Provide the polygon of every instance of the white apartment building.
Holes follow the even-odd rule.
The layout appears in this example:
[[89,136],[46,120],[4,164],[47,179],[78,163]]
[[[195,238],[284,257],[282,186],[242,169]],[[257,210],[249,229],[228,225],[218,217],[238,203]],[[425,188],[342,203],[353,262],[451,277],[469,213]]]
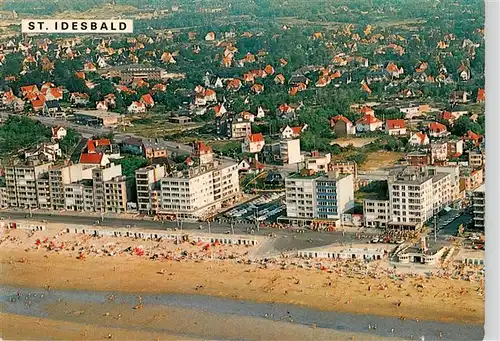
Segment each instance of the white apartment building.
[[89,165],[77,164],[71,165],[46,163],[39,165],[17,165],[6,168],[6,184],[4,197],[7,205],[13,207],[25,208],[29,207],[34,208],[58,210],[114,212],[125,212],[127,199],[126,186],[126,180],[121,174],[121,166],[112,164],[105,167],[98,167]]
[[137,207],[139,212],[145,214],[154,214],[158,213],[160,206],[159,200],[161,184],[161,179],[165,177],[167,173],[165,166],[157,165],[152,165],[136,170],[135,174],[136,180],[137,202],[138,206]]
[[65,204],[66,210],[83,211],[89,212],[94,211],[94,200],[92,182],[88,180],[81,181],[64,185],[65,197]]
[[482,185],[473,191],[472,202],[473,202],[474,224],[475,228],[483,228],[484,230],[485,224],[484,220],[485,214],[485,185]]
[[452,173],[436,173],[432,175],[428,173],[409,172],[390,177],[388,182],[389,188],[389,197],[391,213],[391,220],[388,225],[388,227],[414,230],[419,228],[441,210],[452,202]]
[[350,174],[346,174],[338,175],[334,173],[316,173],[311,175],[294,174],[285,179],[287,217],[289,221],[294,222],[302,221],[306,223],[311,222],[315,219],[324,219],[339,220],[341,215],[354,206],[354,177]]
[[387,227],[391,217],[390,210],[390,204],[389,200],[377,199],[365,199],[363,203],[363,211],[364,227],[385,228]]
[[235,199],[240,194],[237,163],[216,160],[212,163],[206,164],[191,168],[184,172],[178,172],[165,177],[161,180],[160,213],[165,214],[172,214],[180,218],[193,219],[206,217],[212,215],[222,208],[224,204]]
[[[121,165],[112,163],[105,166],[92,169],[92,182],[94,197],[94,208],[96,212],[116,212],[121,211],[121,203],[125,202],[125,208],[126,206],[127,196],[126,191],[121,190],[121,186],[125,186],[125,180],[122,176],[122,170]],[[114,181],[118,181],[122,185],[110,186]],[[113,199],[108,200],[108,195],[113,197]]]
[[8,207],[8,200],[7,191],[7,187],[4,186],[0,186],[0,209]]
[[127,198],[126,177],[122,175],[118,175],[104,182],[105,204],[105,212],[121,213],[125,213],[127,209]]
[[290,139],[286,140],[280,140],[280,150],[281,160],[286,164],[293,164],[297,163],[302,162],[301,150],[300,147],[300,139]]
[[9,206],[13,207],[26,208],[30,207],[33,208],[38,208],[37,187],[37,179],[41,177],[49,168],[53,164],[49,163],[43,164],[20,164],[13,166],[7,166],[5,169],[5,179],[6,183],[7,199]]

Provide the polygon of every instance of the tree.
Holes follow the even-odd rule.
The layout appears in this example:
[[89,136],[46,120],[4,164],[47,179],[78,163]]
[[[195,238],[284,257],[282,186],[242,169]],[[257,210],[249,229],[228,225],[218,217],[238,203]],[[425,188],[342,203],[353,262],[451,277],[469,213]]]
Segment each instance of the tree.
[[481,133],[482,129],[480,124],[472,121],[469,116],[461,116],[460,118],[456,120],[452,128],[452,134],[456,136],[462,136],[468,132],[470,130],[476,133]]

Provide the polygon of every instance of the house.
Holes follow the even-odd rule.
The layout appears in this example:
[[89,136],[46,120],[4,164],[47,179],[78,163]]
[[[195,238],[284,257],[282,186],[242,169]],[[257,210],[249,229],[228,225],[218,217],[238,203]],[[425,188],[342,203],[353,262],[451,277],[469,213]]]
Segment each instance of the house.
[[274,66],[268,65],[264,68],[264,72],[265,70],[266,74],[271,75],[273,75],[275,72],[274,68],[272,67]]
[[53,87],[51,88],[45,88],[42,92],[45,96],[46,100],[49,101],[55,100],[58,101],[62,99],[63,97],[62,89]]
[[41,92],[39,90],[37,86],[38,85],[27,85],[29,86],[24,86],[20,87],[20,93],[24,98],[27,94],[34,93],[32,94],[37,94]]
[[79,163],[84,164],[92,165],[105,166],[109,164],[110,162],[109,158],[103,153],[82,153],[80,156]]
[[392,120],[387,120],[385,126],[385,130],[388,135],[406,135],[406,131],[405,122],[403,119],[394,119]]
[[176,61],[170,52],[167,51],[162,54],[161,58],[160,58],[163,63],[167,63],[174,64],[176,63]]
[[70,95],[70,102],[78,106],[86,106],[89,102],[89,95],[85,93],[81,93],[75,92]]
[[264,86],[260,84],[254,84],[251,88],[251,92],[252,90],[255,94],[259,94],[263,92],[264,90]]
[[100,101],[96,102],[96,109],[99,110],[104,111],[108,111],[108,105],[106,101]]
[[245,153],[260,153],[263,148],[265,144],[265,141],[263,136],[261,132],[256,134],[250,134],[246,136],[242,143],[242,152]]
[[296,138],[300,137],[300,134],[308,128],[307,124],[300,126],[291,127],[288,125],[282,129],[281,134],[282,139],[289,139]]
[[242,84],[242,83],[240,79],[233,79],[228,82],[227,87],[228,90],[237,91],[241,88]]
[[315,82],[315,86],[320,88],[325,87],[330,83],[330,78],[326,78],[320,77],[316,83]]
[[382,121],[377,118],[373,115],[369,114],[365,114],[364,116],[357,121],[356,122],[356,131],[359,132],[363,132],[374,131],[382,129],[383,123]]
[[215,106],[214,107],[214,113],[216,117],[219,117],[225,114],[227,111],[224,105],[224,103],[222,103]]
[[29,159],[36,158],[36,159],[50,162],[56,161],[57,158],[62,156],[62,152],[60,148],[58,143],[42,142],[44,143],[39,144],[36,148],[25,151],[25,156],[24,154],[25,159]]
[[152,87],[152,91],[155,92],[165,92],[167,88],[165,84],[159,83],[157,84],[156,84]]
[[143,143],[142,139],[137,138],[133,137],[128,137],[130,138],[123,139],[121,143],[120,144],[121,151],[125,153],[128,153],[136,155],[142,155],[143,153]]
[[147,108],[151,108],[154,107],[154,101],[151,95],[149,94],[144,94],[140,99],[140,100]]
[[42,111],[44,108],[45,104],[45,100],[46,99],[37,97],[36,99],[31,100],[31,105],[34,111],[37,112]]
[[116,95],[115,95],[112,93],[109,94],[105,96],[104,95],[104,100],[110,109],[111,108],[115,108],[116,106]]
[[477,146],[481,143],[483,138],[481,135],[477,134],[470,130],[463,136],[463,140],[467,141],[471,141]]
[[400,68],[395,64],[393,62],[389,62],[385,69],[386,73],[390,76],[394,78],[399,78],[404,72],[403,68],[402,67]]
[[356,133],[356,129],[355,127],[349,119],[342,115],[338,115],[333,117],[330,119],[330,126],[336,136],[341,137],[341,136],[352,135]]
[[429,133],[430,137],[441,138],[450,135],[450,132],[447,131],[447,127],[444,125],[440,123],[436,122],[432,122],[428,125]]
[[471,76],[470,68],[463,64],[462,63],[458,70],[459,76],[463,81],[467,81],[470,80]]
[[256,119],[257,118],[263,118],[265,117],[265,113],[263,108],[260,105],[257,109]]
[[483,103],[485,100],[485,90],[484,88],[480,88],[479,90],[478,88],[478,92],[476,102],[479,103]]
[[417,105],[419,106],[412,105],[408,106],[410,107],[403,107],[399,108],[400,112],[405,114],[405,119],[410,120],[416,117],[418,117],[424,115],[429,111],[431,110],[430,106],[428,105]]
[[63,116],[59,101],[55,100],[48,100],[44,102],[43,113],[44,115],[53,117],[60,116],[58,117]]
[[133,101],[129,107],[127,109],[128,113],[132,113],[134,114],[141,113],[145,113],[146,111],[146,106],[143,102],[137,101]]
[[454,91],[450,94],[449,101],[451,103],[460,103],[464,104],[469,102],[470,98],[470,94],[468,92],[462,91]]
[[208,32],[205,36],[204,40],[205,39],[207,41],[214,41],[216,39],[216,35],[215,32]]
[[62,140],[67,134],[67,130],[63,127],[61,126],[51,127],[52,135],[52,140],[55,141]]
[[367,93],[370,94],[372,93],[372,91],[369,87],[367,83],[364,80],[361,84],[361,90],[362,90]]
[[84,64],[84,68],[83,71],[86,72],[95,72],[97,70],[95,65],[91,62],[88,62]]
[[430,141],[428,135],[422,132],[418,132],[413,134],[412,134],[408,142],[410,145],[417,146],[422,146],[429,145]]
[[168,156],[168,141],[160,138],[155,138],[153,139],[143,139],[142,144],[143,154],[146,159],[165,158]]

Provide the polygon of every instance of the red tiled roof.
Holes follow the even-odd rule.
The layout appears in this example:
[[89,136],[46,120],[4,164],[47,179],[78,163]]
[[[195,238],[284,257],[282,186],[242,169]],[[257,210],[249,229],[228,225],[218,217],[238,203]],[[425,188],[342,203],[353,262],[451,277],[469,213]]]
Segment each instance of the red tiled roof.
[[425,133],[419,132],[418,131],[415,135],[420,139],[420,144],[424,144],[427,137]]
[[431,122],[428,127],[430,131],[435,132],[443,132],[447,131],[447,127],[444,125],[440,123],[436,122]]
[[451,112],[447,111],[443,111],[441,114],[441,118],[445,120],[451,120],[455,119],[454,115]]
[[257,134],[252,134],[248,135],[251,143],[263,142],[264,141],[264,137],[263,137],[262,133],[255,133]]
[[485,100],[485,89],[481,88],[478,91],[477,98],[477,102],[481,102]]
[[302,131],[302,126],[294,126],[296,127],[291,127],[292,131],[293,134],[296,135],[300,135]]
[[380,120],[374,116],[366,114],[355,123],[360,124],[371,124],[381,122],[381,120]]
[[346,117],[342,115],[337,115],[335,116],[331,119],[332,121],[336,123],[338,121],[342,121],[346,123],[347,124],[351,124],[352,126],[352,122]]
[[387,129],[400,129],[405,128],[405,121],[402,119],[396,119],[392,120],[387,120],[386,123]]
[[141,98],[141,100],[145,102],[146,104],[150,105],[154,104],[154,101],[151,95],[149,94],[144,94]]
[[481,139],[481,135],[479,135],[470,130],[465,134],[464,138],[465,137],[466,139],[470,139],[476,141],[477,141]]
[[82,153],[80,157],[80,161],[79,162],[83,164],[100,164],[102,160],[103,156],[103,154],[101,153],[96,154]]
[[41,99],[34,99],[36,100],[32,100],[31,103],[34,109],[35,108],[42,108],[44,105],[45,101]]

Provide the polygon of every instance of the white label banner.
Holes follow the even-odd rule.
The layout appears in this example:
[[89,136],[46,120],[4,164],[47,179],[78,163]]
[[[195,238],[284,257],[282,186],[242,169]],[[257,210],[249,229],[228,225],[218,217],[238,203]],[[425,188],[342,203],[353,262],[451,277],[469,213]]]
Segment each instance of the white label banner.
[[38,20],[36,19],[23,19],[21,25],[22,29],[22,33],[87,33],[97,34],[100,33],[104,34],[117,33],[133,33],[133,20],[129,19],[117,20],[67,20],[45,19]]

